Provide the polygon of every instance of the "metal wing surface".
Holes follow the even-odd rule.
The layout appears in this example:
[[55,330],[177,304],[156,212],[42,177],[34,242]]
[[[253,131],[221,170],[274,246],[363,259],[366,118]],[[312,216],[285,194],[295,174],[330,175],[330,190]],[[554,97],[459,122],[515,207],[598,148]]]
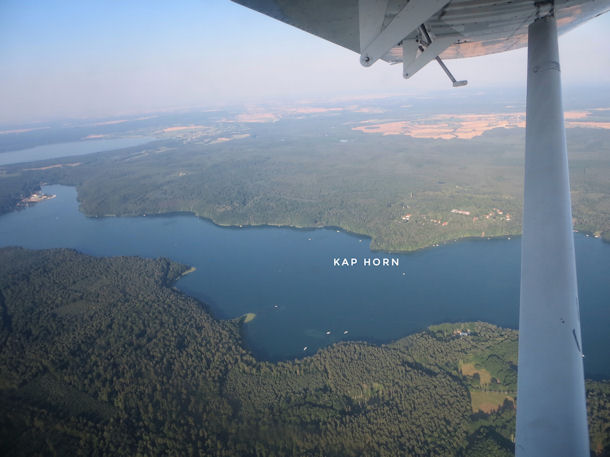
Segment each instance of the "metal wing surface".
[[[403,62],[403,47],[400,43],[418,40],[421,34],[420,25],[425,24],[433,40],[445,43],[438,55],[447,59],[478,56],[526,47],[528,27],[537,17],[547,14],[554,8],[559,34],[563,33],[610,9],[610,0],[557,0],[553,2],[542,2],[530,0],[453,0],[449,1],[415,0],[232,0],[238,3],[351,50],[361,55],[376,38],[386,32],[389,45],[380,52],[380,59],[393,63]],[[398,27],[408,21],[412,17],[418,27]],[[361,21],[361,14],[368,16],[366,21]],[[401,31],[388,33],[393,27]]]

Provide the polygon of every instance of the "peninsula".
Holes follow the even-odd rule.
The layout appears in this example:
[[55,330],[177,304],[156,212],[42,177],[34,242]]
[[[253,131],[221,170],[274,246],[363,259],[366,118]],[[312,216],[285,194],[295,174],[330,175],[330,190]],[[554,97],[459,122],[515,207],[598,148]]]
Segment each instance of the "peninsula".
[[[19,248],[0,248],[0,403],[0,453],[9,456],[55,453],[63,455],[291,455],[392,456],[402,454],[417,456],[513,456],[517,332],[480,322],[439,325],[384,346],[360,342],[339,343],[299,360],[274,363],[257,361],[242,345],[239,320],[219,321],[210,316],[205,306],[170,286],[188,267],[164,259],[150,260],[132,257],[94,258],[69,250],[30,251]],[[600,456],[610,451],[608,429],[610,421],[610,383],[587,382],[592,449]]]

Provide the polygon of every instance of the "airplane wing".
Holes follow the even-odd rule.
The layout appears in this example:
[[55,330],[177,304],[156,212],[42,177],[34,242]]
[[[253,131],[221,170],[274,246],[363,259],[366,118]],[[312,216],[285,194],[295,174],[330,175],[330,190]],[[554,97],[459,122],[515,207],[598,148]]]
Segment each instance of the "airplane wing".
[[456,81],[441,59],[479,56],[528,46],[524,203],[521,266],[521,286],[519,328],[519,360],[515,451],[517,457],[589,456],[589,450],[575,257],[574,251],[568,163],[561,90],[561,69],[559,61],[558,35],[609,9],[610,0],[565,0],[545,1],[523,0],[233,0],[244,5],[359,53],[361,65],[367,67],[379,60],[403,64],[403,77],[409,78],[430,61],[436,60],[457,88],[467,81]]
[[559,34],[564,33],[609,9],[609,2],[605,0],[557,0],[553,2],[525,0],[288,0],[233,0],[233,1],[334,43],[360,54],[362,64],[368,66],[380,59],[390,63],[405,63],[403,74],[408,78],[437,56],[448,59],[478,56],[520,48],[527,46],[528,26],[537,17],[547,14],[553,10],[558,26]]

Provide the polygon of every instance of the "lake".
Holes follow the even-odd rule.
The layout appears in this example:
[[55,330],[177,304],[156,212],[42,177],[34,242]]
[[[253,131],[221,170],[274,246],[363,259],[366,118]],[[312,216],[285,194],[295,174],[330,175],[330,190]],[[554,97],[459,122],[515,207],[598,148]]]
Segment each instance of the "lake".
[[[66,247],[97,256],[134,255],[152,258],[165,257],[196,267],[197,271],[180,279],[176,286],[205,303],[216,317],[224,319],[234,318],[249,312],[256,314],[256,318],[243,326],[246,346],[259,358],[271,360],[288,359],[313,354],[318,349],[341,340],[362,340],[383,343],[411,334],[435,323],[481,320],[516,329],[518,323],[520,239],[470,240],[400,255],[369,251],[369,239],[330,229],[302,230],[274,227],[224,228],[190,215],[118,218],[88,218],[79,212],[74,187],[46,186],[43,191],[58,196],[26,209],[0,216],[0,246],[17,245],[35,249]],[[610,244],[577,233],[575,237],[586,375],[595,378],[610,378],[610,280]],[[354,266],[335,266],[335,259],[343,260],[358,259]],[[389,266],[383,266],[383,258],[388,258]],[[378,258],[381,266],[373,266]],[[363,265],[370,258],[371,266]]]
[[43,160],[94,153],[99,152],[110,151],[144,144],[155,140],[155,138],[149,137],[130,137],[128,138],[121,138],[90,140],[62,143],[44,145],[26,149],[0,153],[0,165],[5,165]]

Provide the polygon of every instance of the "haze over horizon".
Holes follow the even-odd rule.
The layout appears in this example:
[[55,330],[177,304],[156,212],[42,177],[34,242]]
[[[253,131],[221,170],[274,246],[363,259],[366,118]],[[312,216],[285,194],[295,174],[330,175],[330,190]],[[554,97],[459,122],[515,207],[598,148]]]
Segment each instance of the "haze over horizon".
[[[469,80],[469,86],[451,91],[449,81],[437,65],[429,65],[408,82],[402,79],[399,68],[381,62],[368,69],[361,67],[357,54],[226,0],[188,1],[177,4],[137,1],[118,4],[49,1],[35,5],[9,0],[0,4],[0,58],[3,68],[0,78],[0,124],[9,125],[73,118],[105,117],[188,107],[215,107],[230,104],[282,100],[318,99],[394,94],[446,93],[459,98],[472,95],[486,89],[513,88],[521,91],[525,85],[526,49],[485,57],[447,62],[457,78]],[[610,58],[605,45],[610,39],[610,15],[603,15],[561,37],[560,44],[564,87],[607,85],[610,81]]]

